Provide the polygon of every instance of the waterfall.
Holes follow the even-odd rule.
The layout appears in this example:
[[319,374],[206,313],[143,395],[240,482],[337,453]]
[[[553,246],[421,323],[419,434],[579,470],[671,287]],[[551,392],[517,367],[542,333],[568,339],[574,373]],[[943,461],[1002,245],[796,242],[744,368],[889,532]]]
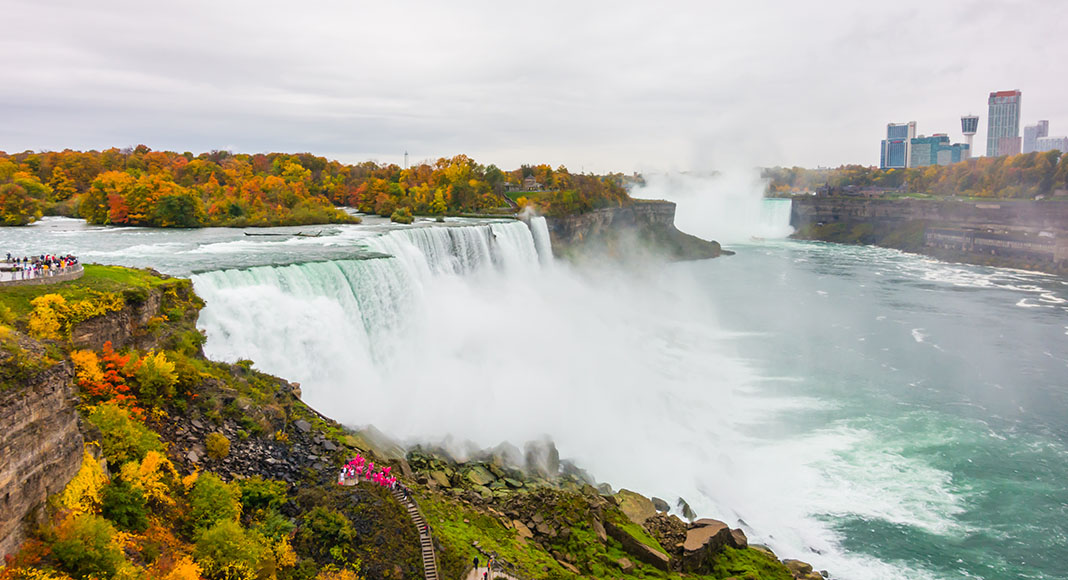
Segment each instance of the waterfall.
[[197,291],[207,302],[199,322],[210,338],[204,349],[210,358],[232,361],[242,358],[254,359],[259,369],[292,379],[337,387],[337,378],[351,375],[357,368],[365,381],[377,383],[410,345],[409,327],[427,315],[426,286],[435,278],[461,278],[491,271],[526,272],[539,268],[539,256],[530,230],[521,221],[477,226],[405,228],[363,241],[370,250],[391,256],[386,258],[342,260],[208,272],[192,276]]
[[553,256],[550,237],[547,226],[546,218],[539,216],[533,216],[530,221],[530,227],[533,237],[536,249],[542,265],[551,263]]

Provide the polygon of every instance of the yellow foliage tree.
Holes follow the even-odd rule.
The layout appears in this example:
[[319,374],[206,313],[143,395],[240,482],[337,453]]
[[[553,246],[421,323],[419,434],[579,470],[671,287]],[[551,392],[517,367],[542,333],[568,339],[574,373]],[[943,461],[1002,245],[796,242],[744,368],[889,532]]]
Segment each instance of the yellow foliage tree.
[[30,334],[37,338],[59,340],[61,336],[63,314],[66,310],[66,300],[59,294],[50,293],[35,298],[30,302],[34,308],[29,317],[29,326]]
[[99,364],[99,359],[94,351],[84,350],[77,350],[70,353],[70,357],[75,367],[76,377],[79,383],[92,384],[96,384],[104,381],[104,375]]
[[121,469],[121,477],[133,487],[142,490],[147,500],[154,502],[158,505],[170,507],[175,504],[171,484],[179,479],[178,473],[172,463],[163,454],[156,451],[148,451],[141,462],[131,461],[123,465]]
[[59,495],[60,504],[75,513],[97,513],[101,505],[101,493],[108,480],[99,462],[89,451],[87,445],[83,452],[83,458],[81,466],[78,472]]
[[200,580],[202,572],[201,568],[190,556],[183,556],[164,578],[164,580]]

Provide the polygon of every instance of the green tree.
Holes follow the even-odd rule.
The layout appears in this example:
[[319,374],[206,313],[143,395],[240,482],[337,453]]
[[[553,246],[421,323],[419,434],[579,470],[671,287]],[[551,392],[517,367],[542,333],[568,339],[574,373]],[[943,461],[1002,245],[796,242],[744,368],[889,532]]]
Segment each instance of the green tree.
[[29,195],[24,187],[16,183],[0,184],[0,223],[9,226],[25,225],[38,219],[42,216],[39,202]]
[[240,490],[223,482],[217,475],[209,472],[199,475],[189,495],[189,502],[190,508],[189,519],[195,535],[223,521],[237,521],[241,515]]
[[119,546],[112,541],[116,530],[106,519],[90,514],[81,514],[57,530],[57,539],[52,545],[52,552],[63,569],[74,577],[84,579],[90,578],[109,579],[115,575],[124,559]]

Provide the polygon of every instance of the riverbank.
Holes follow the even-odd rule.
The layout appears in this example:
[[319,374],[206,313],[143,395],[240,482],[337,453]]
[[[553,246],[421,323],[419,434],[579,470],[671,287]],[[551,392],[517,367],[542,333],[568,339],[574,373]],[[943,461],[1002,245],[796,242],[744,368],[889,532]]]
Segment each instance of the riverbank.
[[924,254],[944,260],[1045,272],[1063,275],[1068,274],[1068,201],[967,201],[859,198],[840,196],[805,196],[793,198],[790,223],[795,229],[794,238],[852,244],[870,244]]

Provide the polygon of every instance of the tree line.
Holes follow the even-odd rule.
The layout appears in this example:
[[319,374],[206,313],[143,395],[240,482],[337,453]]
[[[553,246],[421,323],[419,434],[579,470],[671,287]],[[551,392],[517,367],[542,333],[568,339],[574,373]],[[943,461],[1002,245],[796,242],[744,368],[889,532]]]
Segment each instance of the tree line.
[[[81,217],[94,224],[168,227],[301,225],[360,221],[341,209],[342,205],[383,216],[420,214],[475,213],[506,205],[505,194],[550,215],[563,215],[630,202],[620,174],[596,175],[570,173],[565,166],[528,165],[506,172],[493,165],[481,165],[464,154],[407,167],[370,161],[349,165],[307,153],[234,154],[225,150],[196,154],[154,150],[140,144],[137,148],[83,151],[0,153],[0,224],[25,225],[47,214]],[[535,191],[521,192],[526,178],[536,181]]]
[[953,196],[1008,199],[1031,199],[1041,196],[1050,196],[1059,190],[1068,190],[1068,155],[1057,151],[1049,151],[998,157],[980,157],[945,166],[936,165],[904,169],[886,169],[857,165],[845,165],[831,169],[815,169],[775,167],[762,170],[762,175],[767,181],[767,193],[772,196],[811,193],[823,190],[834,192],[847,188],[895,190],[901,193],[918,193],[939,196]]

